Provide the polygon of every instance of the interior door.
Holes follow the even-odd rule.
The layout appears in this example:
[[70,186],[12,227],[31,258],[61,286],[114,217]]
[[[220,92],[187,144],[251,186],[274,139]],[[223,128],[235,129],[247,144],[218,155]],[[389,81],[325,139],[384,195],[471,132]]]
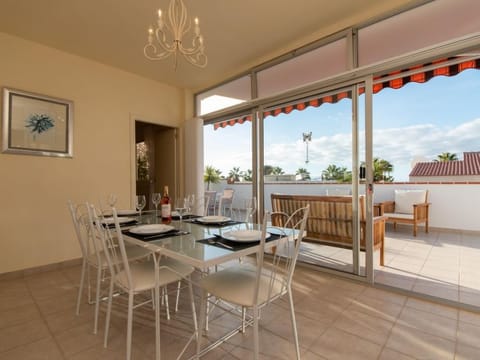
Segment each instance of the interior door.
[[146,195],[147,203],[146,209],[153,209],[153,205],[151,201],[151,194],[155,192],[163,193],[164,186],[168,186],[170,197],[177,193],[177,143],[176,139],[177,129],[159,125],[136,121],[135,126],[136,152],[136,194]]

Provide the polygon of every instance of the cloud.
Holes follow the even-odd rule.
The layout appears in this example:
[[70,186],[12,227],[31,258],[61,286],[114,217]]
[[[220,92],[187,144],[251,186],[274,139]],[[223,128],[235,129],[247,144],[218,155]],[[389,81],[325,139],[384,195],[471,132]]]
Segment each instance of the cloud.
[[[373,130],[373,155],[386,160],[394,165],[393,177],[398,181],[407,180],[413,160],[423,158],[427,161],[435,159],[438,154],[445,152],[456,153],[461,159],[464,151],[480,151],[480,118],[447,128],[439,124],[432,123],[385,129]],[[299,167],[306,167],[313,177],[318,177],[329,164],[351,168],[351,135],[347,133],[340,133],[330,136],[313,137],[308,146],[309,163],[305,164],[306,154],[306,144],[300,139],[289,141],[265,143],[265,164],[281,167],[286,173],[294,173]],[[234,166],[239,166],[242,170],[251,169],[250,151],[244,147],[244,150],[234,149],[225,149],[206,161],[206,164],[211,164],[219,168],[225,167],[226,172]],[[364,153],[364,134],[360,133],[360,152]],[[359,160],[363,160],[362,155]]]

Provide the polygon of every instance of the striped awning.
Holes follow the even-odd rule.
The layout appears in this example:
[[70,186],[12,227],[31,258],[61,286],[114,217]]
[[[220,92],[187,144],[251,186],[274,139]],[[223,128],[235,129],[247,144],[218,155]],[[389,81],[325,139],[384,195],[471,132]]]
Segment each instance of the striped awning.
[[[480,59],[470,60],[451,65],[435,67],[458,58],[454,57],[452,58],[444,59],[416,66],[382,75],[374,78],[373,93],[377,93],[386,88],[398,89],[411,82],[424,83],[437,76],[453,76],[467,69],[480,69]],[[294,110],[301,111],[308,107],[318,107],[325,103],[335,103],[343,99],[352,97],[351,91],[346,91],[331,95],[325,96],[294,104],[291,104],[266,111],[263,114],[264,117],[271,116],[276,116],[280,114],[288,114]],[[214,124],[214,129],[223,128],[227,126],[232,126],[238,123],[241,124],[252,119],[250,114],[242,117],[238,117],[220,122]],[[365,89],[360,87],[359,94],[364,93]],[[433,66],[435,68],[428,70]]]

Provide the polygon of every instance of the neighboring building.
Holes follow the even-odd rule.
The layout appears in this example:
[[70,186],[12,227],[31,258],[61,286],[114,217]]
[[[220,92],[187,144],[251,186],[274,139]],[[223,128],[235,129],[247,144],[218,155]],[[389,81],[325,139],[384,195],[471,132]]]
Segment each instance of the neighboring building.
[[447,161],[418,162],[413,168],[409,175],[410,182],[421,182],[456,181],[480,181],[480,152],[465,152],[464,155],[463,160]]

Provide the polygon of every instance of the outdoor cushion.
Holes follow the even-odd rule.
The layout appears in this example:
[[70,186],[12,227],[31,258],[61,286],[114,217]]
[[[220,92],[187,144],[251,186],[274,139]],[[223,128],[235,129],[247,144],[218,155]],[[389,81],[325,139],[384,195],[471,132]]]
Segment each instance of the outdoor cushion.
[[385,213],[382,215],[389,217],[389,218],[404,219],[409,219],[413,220],[413,214],[395,213]]
[[413,214],[413,205],[420,203],[425,203],[426,190],[395,190],[395,213]]

